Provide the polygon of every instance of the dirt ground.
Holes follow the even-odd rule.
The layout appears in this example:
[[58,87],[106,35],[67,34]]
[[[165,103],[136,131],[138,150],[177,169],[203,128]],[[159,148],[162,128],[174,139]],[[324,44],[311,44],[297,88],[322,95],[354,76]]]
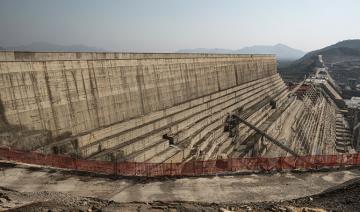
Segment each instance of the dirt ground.
[[[20,165],[19,164],[3,163],[0,172],[0,211],[113,211],[138,211],[143,212],[172,211],[281,211],[360,211],[360,177],[358,169],[311,173],[280,173],[269,175],[262,175],[228,176],[212,178],[198,178],[143,180],[115,179],[107,179],[97,176],[90,176],[58,170]],[[163,190],[156,189],[159,185]],[[164,197],[168,191],[168,198]],[[148,189],[154,189],[149,193]],[[315,194],[316,189],[320,189]]]
[[[225,204],[213,203],[181,202],[151,202],[147,203],[141,202],[123,203],[119,203],[112,201],[108,201],[87,197],[78,197],[57,192],[19,192],[0,187],[0,209],[5,210],[11,207],[8,211],[20,211],[26,212],[31,211],[35,212],[40,211],[53,212],[62,211],[138,211],[143,212],[148,211],[152,212],[161,211],[190,211],[188,212],[202,211],[291,211],[360,211],[360,202],[358,198],[360,195],[360,179],[355,179],[316,195],[282,202],[266,202],[242,204],[230,203]],[[42,199],[48,199],[45,201]]]

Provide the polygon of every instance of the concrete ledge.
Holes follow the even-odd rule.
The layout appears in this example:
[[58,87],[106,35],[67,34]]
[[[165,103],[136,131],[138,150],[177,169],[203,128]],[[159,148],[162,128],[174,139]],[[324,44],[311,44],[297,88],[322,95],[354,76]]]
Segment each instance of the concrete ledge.
[[109,52],[39,52],[17,51],[0,51],[0,61],[40,61],[63,60],[99,60],[120,59],[124,60],[129,59],[153,59],[186,58],[216,57],[218,58],[225,57],[242,57],[246,58],[259,57],[263,57],[274,58],[276,55],[266,54],[257,54],[253,55],[245,54],[218,54],[196,53],[147,53]]

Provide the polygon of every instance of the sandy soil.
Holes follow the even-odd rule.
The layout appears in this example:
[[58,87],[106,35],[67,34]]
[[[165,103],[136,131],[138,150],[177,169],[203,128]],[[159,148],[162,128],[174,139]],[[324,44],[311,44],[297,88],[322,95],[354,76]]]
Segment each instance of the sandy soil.
[[330,211],[360,211],[360,203],[357,198],[360,194],[360,179],[349,181],[343,184],[323,192],[320,194],[302,198],[286,201],[275,202],[241,203],[209,203],[187,202],[146,202],[119,203],[112,201],[102,200],[94,198],[84,197],[77,197],[67,194],[55,192],[21,192],[0,188],[0,205],[2,210],[26,212],[31,211],[54,211],[52,212],[62,211],[138,211],[143,212],[148,211],[152,212],[161,211],[193,211],[191,212],[200,211],[284,211],[294,212],[299,211],[317,212]]
[[112,179],[105,176],[96,176],[85,173],[75,173],[70,171],[8,163],[0,163],[0,210],[27,211],[79,211],[224,211],[228,210],[233,211],[296,211],[296,207],[301,211],[301,207],[324,209],[330,209],[350,211],[360,211],[360,201],[356,200],[360,193],[360,170],[356,169],[309,173],[286,173],[207,177],[172,179],[166,179],[122,178]]

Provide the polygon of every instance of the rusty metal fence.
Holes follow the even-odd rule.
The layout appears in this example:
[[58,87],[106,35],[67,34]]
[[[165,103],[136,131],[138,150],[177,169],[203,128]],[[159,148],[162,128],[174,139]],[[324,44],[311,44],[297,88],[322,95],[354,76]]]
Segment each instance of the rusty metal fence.
[[5,148],[0,148],[0,159],[45,166],[61,168],[111,175],[134,176],[145,176],[149,177],[162,176],[197,176],[206,175],[227,174],[241,172],[272,171],[301,170],[310,170],[324,168],[333,168],[360,165],[360,154],[334,155],[300,156],[302,157],[287,157],[265,158],[261,157],[245,158],[231,158],[224,160],[192,161],[184,163],[148,163],[126,162],[115,162],[78,159],[66,156],[56,155],[48,155],[35,152],[30,152]]

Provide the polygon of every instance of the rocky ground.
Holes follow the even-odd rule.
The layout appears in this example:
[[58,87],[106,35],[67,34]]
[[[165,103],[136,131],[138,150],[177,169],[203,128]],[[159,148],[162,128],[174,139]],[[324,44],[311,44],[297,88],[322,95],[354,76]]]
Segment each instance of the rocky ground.
[[324,170],[317,172],[258,174],[232,176],[202,177],[173,179],[159,178],[155,179],[115,178],[87,173],[83,173],[45,167],[38,167],[7,162],[0,162],[0,211],[120,211],[138,211],[142,212],[171,211],[283,211],[360,211],[360,178],[359,169],[355,167],[348,170]]
[[95,198],[74,196],[58,192],[20,192],[0,187],[0,210],[9,211],[54,211],[52,212],[61,211],[138,211],[142,212],[149,211],[153,212],[158,211],[234,211],[325,211],[360,211],[360,203],[359,199],[360,193],[360,179],[354,179],[338,186],[327,190],[320,194],[293,200],[280,202],[266,202],[242,204],[236,203],[228,203],[224,204],[218,203],[178,202],[143,202],[119,203],[112,201],[108,201]]

